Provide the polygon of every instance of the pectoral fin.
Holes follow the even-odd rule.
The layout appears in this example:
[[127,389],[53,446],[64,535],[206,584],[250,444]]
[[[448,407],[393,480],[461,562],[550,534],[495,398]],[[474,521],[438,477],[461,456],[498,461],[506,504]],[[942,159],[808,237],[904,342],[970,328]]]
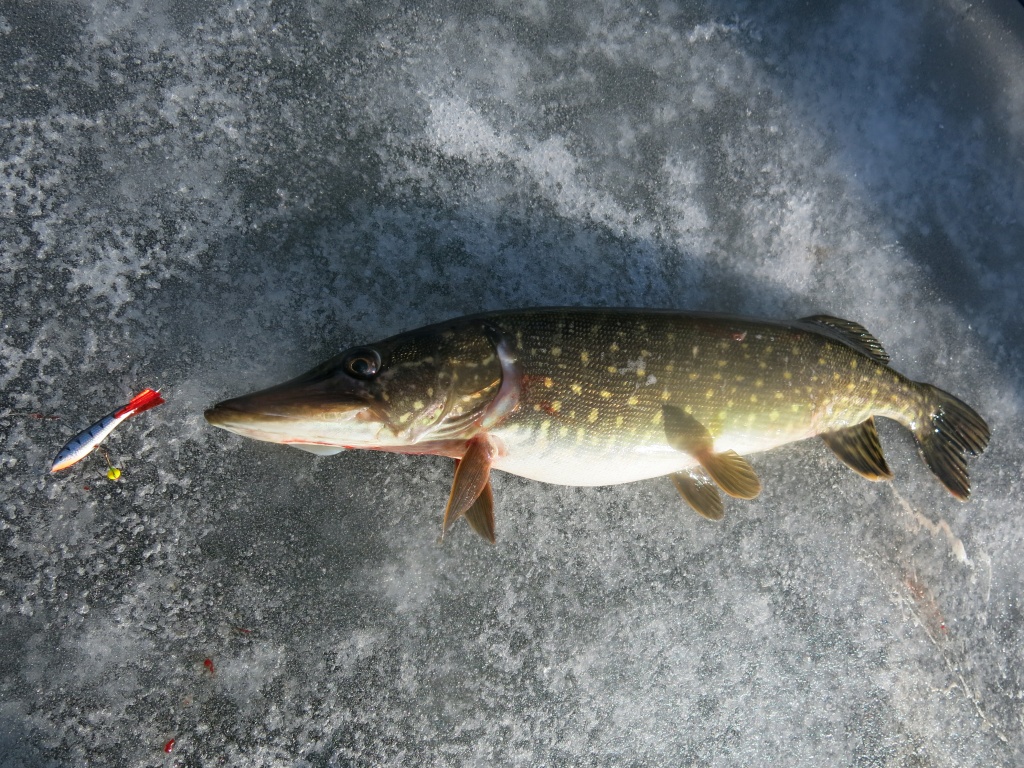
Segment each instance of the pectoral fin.
[[495,520],[493,512],[494,501],[491,484],[488,482],[476,500],[465,514],[467,522],[474,531],[492,544],[496,543],[495,528]]
[[715,483],[700,474],[687,470],[674,473],[669,476],[683,500],[699,514],[710,520],[720,520],[724,515],[724,508],[721,496]]
[[894,476],[887,464],[882,451],[873,418],[869,419],[855,426],[831,432],[824,433],[820,435],[828,447],[851,469],[867,479],[874,481],[890,480]]
[[761,485],[756,473],[745,459],[732,451],[714,453],[713,440],[706,427],[682,409],[675,406],[667,405],[663,407],[663,421],[669,445],[694,457],[716,484],[726,493],[737,498],[752,499],[760,493]]
[[443,521],[442,538],[454,522],[470,510],[488,485],[492,453],[490,443],[484,438],[478,438],[471,441],[462,459],[457,463],[453,483]]

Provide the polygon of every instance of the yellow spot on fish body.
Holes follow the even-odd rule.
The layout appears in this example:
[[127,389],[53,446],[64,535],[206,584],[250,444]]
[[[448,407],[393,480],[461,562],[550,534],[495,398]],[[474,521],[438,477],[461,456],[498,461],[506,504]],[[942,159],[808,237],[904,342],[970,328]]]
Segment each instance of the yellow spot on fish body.
[[541,409],[541,405],[538,403],[533,405],[533,410],[538,413]]
[[639,401],[637,397],[635,395],[630,397],[629,397],[627,401],[629,405],[633,406],[637,405]]
[[725,359],[721,359],[717,361],[718,366],[721,367],[725,367],[728,363],[729,362]]
[[562,351],[560,347],[553,347],[551,350],[551,355],[555,357],[559,357],[560,356]]
[[589,363],[589,353],[586,351],[581,351],[580,356],[581,361],[584,365]]
[[624,422],[624,418],[621,414],[616,416],[616,427],[622,427]]
[[596,408],[592,408],[588,415],[588,419],[587,419],[589,423],[595,423],[599,416],[599,410]]
[[722,378],[722,374],[717,372],[712,375],[712,379],[716,381],[720,381]]
[[616,342],[612,342],[610,346],[609,347],[610,351],[615,352],[619,351],[619,346]]
[[772,410],[769,415],[770,420],[773,421],[777,421],[779,417],[779,412],[776,410]]
[[612,394],[610,391],[607,390],[603,390],[600,392],[600,396],[605,399],[611,398]]
[[692,356],[693,358],[697,358],[699,354],[699,350],[700,351],[698,346],[694,345],[691,350]]
[[670,399],[670,391],[666,388],[661,394],[661,400],[666,401]]
[[692,372],[688,374],[688,379],[692,381],[698,378],[699,378],[699,374],[695,372]]
[[764,379],[759,378],[755,380],[755,387],[759,388],[763,387],[764,383]]
[[561,402],[556,400],[551,403],[551,410],[555,412],[559,412],[562,406]]
[[540,432],[542,436],[545,436],[551,425],[551,420],[544,420],[540,426]]
[[825,358],[821,357],[818,360],[818,364],[820,365],[824,365],[827,363],[826,362]]
[[692,406],[688,405],[684,406],[684,412],[689,415],[693,415],[693,410]]
[[783,372],[783,378],[788,381],[792,379],[792,373],[787,370]]
[[607,369],[608,372],[613,374],[618,373],[618,368],[613,365],[609,365]]
[[662,420],[662,410],[657,410],[651,420],[652,424],[656,425],[656,426],[660,424]]
[[399,423],[404,424],[408,422],[412,415],[412,414],[408,413],[404,413],[399,418]]
[[545,377],[544,382],[544,386],[547,388],[551,388],[553,385],[553,379],[550,377]]
[[851,369],[856,369],[858,366],[858,362],[856,359],[852,359],[850,365]]
[[646,370],[643,368],[638,368],[636,372],[637,377],[638,377],[642,378],[646,376]]
[[672,363],[668,363],[665,367],[665,372],[670,373],[674,371],[674,366]]
[[413,403],[413,408],[416,410],[420,410],[424,407],[424,403],[422,401],[418,400]]
[[712,389],[708,389],[705,394],[706,399],[711,399],[714,395],[716,390]]
[[568,435],[569,429],[568,427],[563,425],[559,430],[559,436],[564,438]]
[[570,386],[573,393],[577,395],[582,394],[582,389],[581,385],[575,383]]
[[585,438],[586,432],[585,428],[579,427],[576,432],[576,440],[578,444],[583,443]]
[[751,403],[757,403],[758,401],[757,395],[751,395],[750,400]]

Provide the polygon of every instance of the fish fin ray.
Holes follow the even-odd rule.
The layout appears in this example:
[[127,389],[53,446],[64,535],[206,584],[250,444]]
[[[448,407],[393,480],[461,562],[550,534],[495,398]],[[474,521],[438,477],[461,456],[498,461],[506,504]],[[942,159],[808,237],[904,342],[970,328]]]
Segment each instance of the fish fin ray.
[[948,393],[930,385],[920,384],[924,391],[924,411],[916,420],[914,435],[926,464],[951,494],[961,501],[966,501],[970,495],[970,484],[965,454],[978,455],[987,447],[990,436],[989,427],[981,416],[966,404]]
[[802,318],[798,322],[819,325],[833,332],[830,335],[874,359],[884,364],[888,364],[890,358],[877,338],[858,323],[827,315],[816,315]]
[[724,515],[724,507],[721,496],[715,483],[699,473],[689,470],[683,470],[669,476],[679,494],[687,504],[703,517],[710,520],[721,520]]
[[713,439],[706,427],[695,418],[677,406],[665,405],[663,409],[663,422],[667,440],[670,446],[695,458],[715,483],[730,496],[746,499],[754,498],[760,493],[761,483],[747,460],[732,451],[714,452]]
[[894,476],[884,457],[873,418],[851,427],[821,434],[821,438],[843,463],[861,476],[873,481],[891,480]]
[[479,535],[492,544],[496,544],[493,491],[489,481],[484,487],[481,493],[465,513],[465,519],[472,529]]
[[761,488],[760,480],[747,460],[733,451],[729,450],[721,453],[707,453],[697,457],[704,469],[715,483],[727,494],[734,497],[744,499],[752,499],[759,495]]
[[491,447],[487,439],[475,439],[470,442],[462,459],[457,463],[453,483],[443,521],[442,538],[452,525],[471,508],[488,484],[492,455]]

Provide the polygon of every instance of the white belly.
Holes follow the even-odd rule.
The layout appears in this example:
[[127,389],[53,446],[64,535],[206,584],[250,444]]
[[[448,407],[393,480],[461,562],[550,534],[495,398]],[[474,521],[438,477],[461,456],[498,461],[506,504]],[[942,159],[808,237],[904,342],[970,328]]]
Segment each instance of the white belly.
[[[579,444],[567,440],[545,441],[538,434],[507,436],[495,435],[503,445],[492,467],[513,474],[546,483],[577,486],[595,486],[621,484],[668,475],[697,465],[694,458],[665,444],[642,445],[636,446]],[[724,434],[715,441],[715,452],[732,450],[744,457],[807,437],[811,434],[767,434],[753,435],[745,434]]]

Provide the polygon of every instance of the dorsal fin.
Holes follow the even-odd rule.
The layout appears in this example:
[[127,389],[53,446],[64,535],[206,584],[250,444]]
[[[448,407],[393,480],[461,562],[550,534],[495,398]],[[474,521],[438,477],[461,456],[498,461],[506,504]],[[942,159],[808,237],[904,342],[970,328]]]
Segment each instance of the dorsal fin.
[[884,364],[888,363],[890,359],[880,342],[868,331],[858,323],[826,315],[815,315],[799,319],[799,322],[816,324],[832,331],[831,336],[840,340],[861,352]]

